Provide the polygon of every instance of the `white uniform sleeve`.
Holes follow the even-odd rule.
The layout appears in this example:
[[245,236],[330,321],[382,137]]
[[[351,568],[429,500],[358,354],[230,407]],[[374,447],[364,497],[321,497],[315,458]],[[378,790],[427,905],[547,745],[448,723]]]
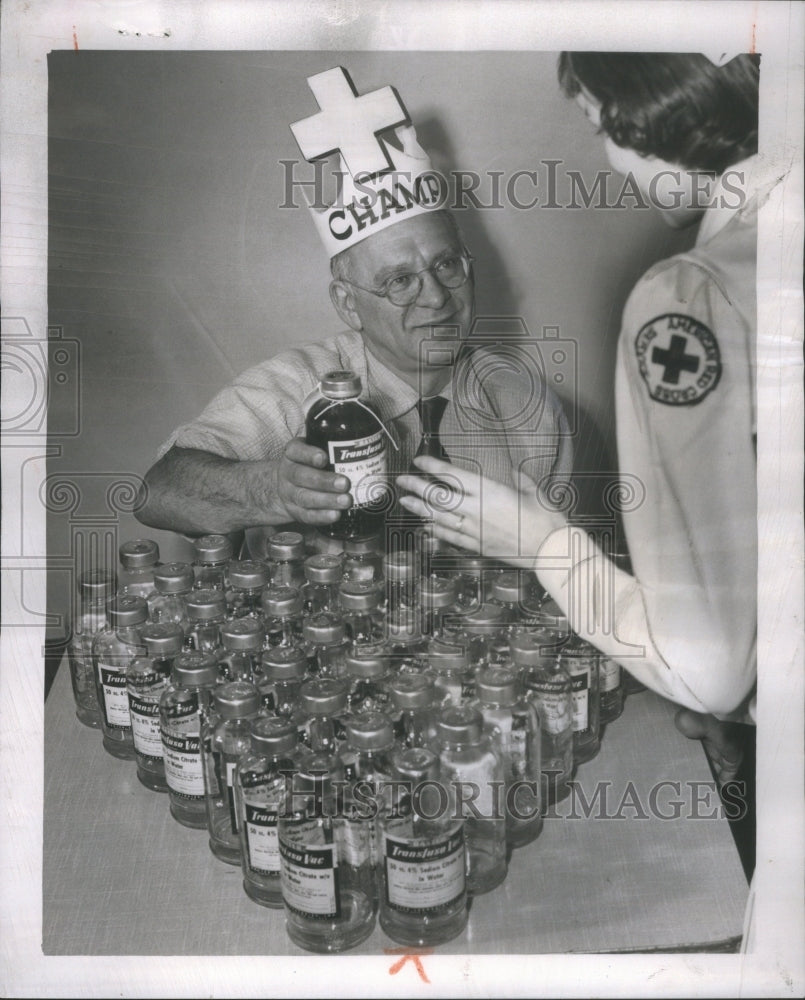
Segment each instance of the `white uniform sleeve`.
[[540,551],[537,570],[544,584],[569,616],[573,628],[656,692],[692,709],[741,719],[756,678],[756,570],[757,562],[756,465],[753,438],[753,326],[731,303],[707,269],[695,262],[678,257],[652,269],[636,287],[626,307],[619,346],[616,389],[620,473],[635,477],[637,493],[622,514],[635,577],[615,569],[580,528],[561,529],[548,538]]

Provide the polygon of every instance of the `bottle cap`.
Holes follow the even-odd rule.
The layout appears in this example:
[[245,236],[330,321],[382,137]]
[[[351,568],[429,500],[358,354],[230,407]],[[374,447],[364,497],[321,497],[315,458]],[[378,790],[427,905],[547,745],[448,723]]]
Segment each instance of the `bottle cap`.
[[119,557],[121,565],[126,569],[149,567],[155,565],[159,558],[159,551],[157,543],[150,539],[135,539],[123,543],[119,548]]
[[187,616],[190,621],[208,621],[226,615],[226,600],[223,591],[212,589],[201,589],[192,592],[186,599]]
[[521,604],[528,594],[530,582],[526,576],[517,570],[507,570],[495,576],[492,583],[491,594],[493,599],[506,603]]
[[306,651],[300,647],[290,646],[275,646],[263,652],[261,660],[263,674],[269,681],[303,680],[307,670],[308,660]]
[[215,563],[224,562],[232,558],[233,552],[232,542],[227,536],[219,534],[210,534],[196,538],[193,543],[197,559],[200,563]]
[[401,710],[426,708],[430,707],[433,698],[434,686],[431,678],[423,674],[409,673],[397,675],[389,684],[392,700],[396,708]]
[[438,756],[431,750],[420,747],[414,747],[398,751],[392,756],[392,765],[394,777],[406,782],[410,782],[413,786],[423,781],[430,780],[439,780],[440,764]]
[[213,693],[215,707],[222,718],[227,719],[241,718],[255,714],[261,708],[261,697],[257,688],[253,683],[242,681],[232,681],[219,686]]
[[131,595],[121,595],[112,600],[107,609],[108,622],[112,628],[121,628],[140,624],[148,620],[148,608],[145,599]]
[[343,573],[343,556],[328,554],[316,554],[306,558],[304,564],[304,573],[307,580],[312,583],[336,583],[341,580]]
[[343,764],[338,756],[322,753],[309,753],[303,757],[299,764],[298,769],[292,778],[292,790],[296,793],[314,793],[315,797],[325,796],[331,793],[333,781],[341,781],[344,777]]
[[346,730],[347,742],[351,748],[358,750],[382,750],[394,745],[394,734],[392,721],[385,713],[378,711],[367,711],[351,717],[346,724]]
[[296,588],[287,586],[272,586],[263,591],[261,602],[266,615],[274,617],[284,617],[301,614],[303,605],[303,600],[300,593]]
[[364,611],[376,608],[380,605],[383,596],[382,587],[379,583],[367,580],[360,580],[356,581],[344,581],[339,588],[339,598],[342,609],[349,611]]
[[353,678],[370,678],[382,676],[390,670],[390,662],[385,647],[381,644],[372,644],[368,650],[362,645],[353,646],[345,656],[345,663],[347,671]]
[[141,628],[140,634],[150,657],[161,658],[172,656],[181,652],[184,639],[184,631],[180,625],[173,623],[148,623]]
[[452,670],[466,670],[469,665],[469,654],[466,646],[446,643],[435,638],[428,643],[427,653],[429,665],[438,672]]
[[91,601],[100,602],[112,597],[116,590],[117,585],[116,574],[103,570],[90,570],[81,574],[78,580],[79,589],[82,597]]
[[460,625],[461,629],[471,634],[484,635],[489,635],[504,626],[504,610],[500,605],[485,603],[474,611],[462,617]]
[[262,623],[252,618],[242,618],[233,620],[221,625],[220,632],[222,644],[227,651],[258,651],[262,649],[265,633]]
[[149,655],[136,657],[127,667],[125,672],[127,677],[136,678],[138,682],[147,684],[159,681],[164,681],[165,674],[157,668],[155,658]]
[[320,391],[326,398],[337,400],[348,399],[358,397],[362,390],[362,384],[360,376],[349,370],[334,370],[325,374],[320,383]]
[[518,699],[517,675],[513,671],[503,668],[490,667],[480,672],[476,678],[476,690],[479,700],[484,703],[498,703],[506,706],[515,704]]
[[348,686],[346,682],[340,679],[332,678],[317,678],[306,681],[300,688],[300,705],[304,712],[311,715],[326,715],[337,714],[346,708],[348,696]]
[[303,624],[303,634],[306,641],[318,645],[327,645],[342,642],[345,636],[345,627],[343,621],[335,614],[328,612],[322,612],[307,619]]
[[447,607],[454,603],[456,599],[456,590],[455,581],[444,577],[432,575],[420,579],[420,603],[425,611]]
[[550,660],[555,660],[559,651],[554,640],[537,630],[522,631],[514,632],[510,637],[509,646],[512,662],[519,667],[526,667],[539,666]]
[[251,740],[251,745],[254,752],[273,756],[282,753],[290,753],[298,746],[298,734],[296,725],[287,718],[273,717],[260,717],[252,721],[250,728]]
[[480,712],[468,706],[459,707],[450,705],[442,709],[437,722],[437,734],[440,739],[456,743],[473,743],[480,739],[483,721]]
[[154,569],[154,584],[157,591],[162,594],[171,594],[185,592],[192,588],[194,580],[194,573],[190,564],[183,562],[164,563]]
[[233,588],[246,589],[256,589],[264,587],[268,582],[268,570],[264,564],[255,560],[237,560],[230,563],[228,570],[229,583]]
[[384,556],[383,560],[384,574],[387,580],[394,582],[403,582],[413,580],[416,574],[416,563],[413,554],[406,550],[398,550]]
[[173,668],[173,674],[177,683],[186,686],[203,686],[216,684],[218,680],[218,662],[213,654],[196,651],[189,651],[178,654],[174,661]]
[[268,541],[268,558],[277,561],[285,561],[295,559],[303,559],[305,555],[305,546],[302,534],[292,531],[275,533]]
[[344,539],[344,552],[348,555],[369,555],[377,553],[381,550],[382,546],[379,536],[375,535],[369,536],[360,536]]

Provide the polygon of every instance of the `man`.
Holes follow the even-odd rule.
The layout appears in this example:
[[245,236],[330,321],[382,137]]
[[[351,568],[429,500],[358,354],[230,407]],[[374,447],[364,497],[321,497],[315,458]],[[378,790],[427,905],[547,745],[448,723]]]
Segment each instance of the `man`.
[[[258,526],[331,524],[351,503],[348,480],[325,469],[327,454],[302,440],[306,405],[324,373],[338,368],[354,370],[398,446],[389,452],[389,472],[393,477],[409,470],[425,433],[436,433],[451,462],[513,485],[520,467],[538,481],[547,475],[569,476],[571,460],[568,428],[559,403],[534,373],[512,374],[510,365],[495,365],[494,350],[487,346],[473,353],[458,350],[471,331],[474,314],[474,288],[471,261],[453,217],[428,195],[428,186],[419,183],[431,169],[408,124],[395,132],[403,148],[388,147],[395,170],[377,172],[373,199],[351,181],[367,174],[360,159],[348,163],[341,205],[313,217],[332,260],[331,301],[348,330],[329,339],[287,351],[245,372],[218,394],[196,420],[177,429],[146,476],[146,496],[136,516],[145,524],[190,534],[238,532]],[[321,103],[326,93],[351,81],[339,67],[309,80]],[[329,138],[316,134],[299,142],[312,160],[330,150]],[[424,427],[421,401],[444,397],[436,427]],[[318,121],[324,112],[293,126],[297,140],[304,124]]]

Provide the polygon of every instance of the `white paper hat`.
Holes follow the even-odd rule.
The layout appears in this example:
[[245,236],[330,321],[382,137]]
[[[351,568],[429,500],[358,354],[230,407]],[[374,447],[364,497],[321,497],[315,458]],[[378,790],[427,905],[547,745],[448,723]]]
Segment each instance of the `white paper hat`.
[[[434,171],[427,155],[418,143],[410,118],[396,91],[390,85],[359,97],[347,71],[340,66],[308,78],[308,83],[320,107],[319,113],[290,125],[303,156],[311,163],[335,154],[339,157],[342,182],[336,201],[323,209],[310,205],[315,225],[330,257],[398,222],[443,207],[445,196],[443,179]],[[379,133],[392,130],[396,141],[380,139]]]

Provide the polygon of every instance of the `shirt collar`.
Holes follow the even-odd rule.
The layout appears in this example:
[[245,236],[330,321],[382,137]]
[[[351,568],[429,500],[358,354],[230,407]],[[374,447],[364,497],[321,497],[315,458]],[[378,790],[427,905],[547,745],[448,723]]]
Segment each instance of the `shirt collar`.
[[711,197],[709,205],[701,222],[696,240],[696,247],[702,246],[707,243],[723,230],[730,221],[748,210],[754,210],[758,197],[768,191],[779,179],[779,171],[772,170],[760,156],[754,155],[727,168],[719,177]]

